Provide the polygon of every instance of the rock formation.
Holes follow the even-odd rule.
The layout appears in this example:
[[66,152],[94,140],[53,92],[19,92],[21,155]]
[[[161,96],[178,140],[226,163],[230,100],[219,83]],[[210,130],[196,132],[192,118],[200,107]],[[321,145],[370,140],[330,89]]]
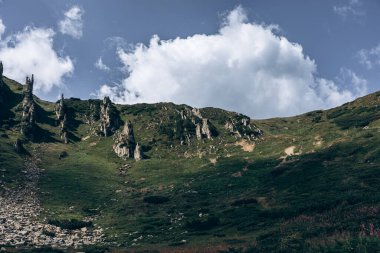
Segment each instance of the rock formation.
[[123,131],[121,132],[117,138],[113,147],[114,150],[117,155],[125,160],[129,158],[135,158],[136,162],[142,159],[143,155],[141,147],[137,142],[137,146],[136,143],[134,135],[132,123],[128,120],[127,120],[124,125]]
[[140,161],[143,157],[142,149],[140,145],[139,144],[138,142],[135,148],[134,154],[134,158],[136,161]]
[[88,116],[88,123],[92,125],[99,120],[100,116],[100,112],[99,105],[92,100],[90,100],[90,112]]
[[251,123],[250,118],[244,115],[240,114],[239,114],[234,117],[227,120],[224,126],[226,130],[228,130],[230,134],[240,138],[245,138],[251,140],[253,140],[262,135],[263,135],[263,132],[255,125]]
[[204,138],[211,139],[212,139],[212,130],[211,132],[210,127],[209,120],[206,118],[202,118],[202,120],[201,122],[196,124],[196,136],[198,140],[200,140]]
[[181,145],[191,145],[192,140],[195,139],[199,140],[206,139],[211,139],[218,135],[217,129],[213,126],[209,119],[203,117],[200,110],[186,106],[181,110],[175,110],[178,114],[174,116],[169,116],[169,122],[160,125],[159,130],[162,134],[166,134],[169,139],[174,139],[179,140]]
[[61,95],[61,98],[56,104],[55,110],[56,118],[59,122],[60,121],[63,119],[65,113],[64,98],[63,92]]
[[112,135],[113,132],[119,127],[120,123],[119,115],[118,114],[116,109],[109,98],[110,97],[104,97],[100,110],[100,130],[103,134],[105,137]]
[[23,93],[24,93],[24,98],[22,102],[22,111],[23,111],[21,123],[21,133],[25,136],[32,139],[33,138],[33,134],[35,127],[35,103],[33,99],[33,91],[34,77],[33,74],[31,78],[27,77],[26,78],[26,85],[25,85]]
[[[3,79],[2,81],[3,73],[3,65],[1,60],[0,62],[0,89],[3,85]],[[3,95],[3,91],[1,89],[0,91],[0,106],[3,102],[3,98],[4,99]]]
[[67,119],[66,108],[64,102],[64,96],[65,95],[61,94],[61,98],[56,104],[55,110],[56,118],[57,122],[59,123],[60,135],[61,138],[66,145],[68,143],[67,130]]
[[1,60],[0,62],[0,79],[2,79],[3,75],[3,64]]

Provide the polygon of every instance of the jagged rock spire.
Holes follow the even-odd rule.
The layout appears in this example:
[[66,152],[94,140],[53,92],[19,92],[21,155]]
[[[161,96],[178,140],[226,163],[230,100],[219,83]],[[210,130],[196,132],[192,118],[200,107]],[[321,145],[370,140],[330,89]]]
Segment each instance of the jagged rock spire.
[[64,104],[64,96],[62,92],[61,97],[61,98],[57,103],[55,108],[56,118],[59,122],[60,121],[63,119],[65,111]]
[[112,135],[113,132],[118,128],[119,128],[120,123],[120,119],[118,111],[112,103],[109,97],[105,96],[107,97],[104,97],[103,101],[100,107],[100,130],[103,134],[105,137]]
[[33,139],[33,134],[35,127],[35,106],[33,98],[33,90],[34,78],[33,74],[31,78],[30,79],[27,75],[26,80],[26,82],[23,93],[24,93],[24,98],[22,104],[23,113],[22,117],[21,128],[21,133],[27,137]]
[[124,125],[123,131],[120,133],[113,146],[113,148],[116,154],[120,157],[124,159],[131,158],[135,158],[136,162],[142,159],[143,158],[143,154],[141,146],[137,143],[136,145],[133,128],[131,121],[127,120]]
[[66,144],[68,143],[67,130],[67,115],[65,106],[64,101],[64,96],[62,92],[61,97],[62,98],[58,101],[57,101],[55,109],[56,117],[57,122],[58,120],[60,132],[60,136],[64,143]]
[[2,78],[3,74],[3,64],[1,60],[0,62],[0,78]]
[[202,118],[200,123],[197,123],[196,126],[196,136],[198,140],[201,140],[203,138],[212,139],[212,135],[213,135],[211,130],[210,129],[210,123],[208,119],[206,118]]
[[124,127],[122,133],[123,136],[127,137],[128,140],[132,142],[135,142],[133,128],[131,121],[127,120],[124,125]]
[[34,78],[33,73],[31,78],[30,79],[27,75],[26,80],[26,82],[24,90],[24,100],[23,102],[24,106],[32,101],[33,101],[33,92]]
[[137,144],[134,151],[134,158],[136,161],[140,161],[143,157],[142,149],[140,145],[139,144],[138,142]]

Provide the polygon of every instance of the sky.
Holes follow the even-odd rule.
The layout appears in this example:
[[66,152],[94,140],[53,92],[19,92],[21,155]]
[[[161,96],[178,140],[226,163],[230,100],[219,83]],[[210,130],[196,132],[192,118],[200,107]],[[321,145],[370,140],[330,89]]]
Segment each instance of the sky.
[[83,99],[109,97],[116,103],[128,104],[141,103],[171,102],[199,107],[211,106],[239,112],[255,118],[290,116],[313,110],[331,108],[380,89],[380,0],[335,0],[327,1],[293,0],[240,1],[236,0],[81,0],[0,0],[0,59],[4,65],[4,75],[24,84],[26,75],[35,74],[35,93],[45,100],[56,101],[62,92],[68,97],[78,97]]

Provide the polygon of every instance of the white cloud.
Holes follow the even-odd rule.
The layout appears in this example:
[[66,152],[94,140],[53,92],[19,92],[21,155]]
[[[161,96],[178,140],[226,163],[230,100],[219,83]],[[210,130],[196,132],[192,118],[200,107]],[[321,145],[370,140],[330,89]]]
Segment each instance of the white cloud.
[[74,6],[70,8],[67,12],[64,13],[65,18],[58,23],[59,29],[59,30],[62,34],[66,34],[71,36],[76,39],[80,39],[82,37],[83,33],[83,24],[82,15],[84,14],[84,10],[75,4]]
[[111,69],[106,65],[104,64],[101,57],[95,62],[95,67],[100,70],[104,71],[108,71]]
[[106,41],[104,41],[107,46],[112,49],[115,48],[126,48],[128,47],[128,43],[127,40],[121,37],[117,36],[112,36],[114,37],[109,37],[104,40]]
[[357,16],[355,17],[363,16],[366,14],[364,10],[361,9],[362,2],[359,0],[349,0],[348,3],[349,4],[338,6],[333,6],[333,11],[340,16],[344,18],[345,18],[350,15]]
[[371,69],[376,65],[380,65],[380,42],[378,45],[370,49],[362,49],[358,51],[357,56],[359,60],[359,63],[365,66],[369,69]]
[[1,38],[5,31],[6,27],[3,23],[2,19],[0,19],[0,41],[1,39]]
[[128,52],[118,49],[118,55],[126,70],[126,77],[120,85],[115,86],[103,85],[98,92],[99,97],[107,95],[114,101],[120,103],[133,103],[146,102],[151,103],[165,101],[188,104],[198,107],[212,106],[237,111],[258,118],[293,115],[311,110],[335,106],[353,99],[360,94],[355,90],[340,90],[334,82],[316,77],[316,63],[304,54],[301,45],[290,42],[284,37],[276,35],[272,30],[274,26],[266,26],[253,23],[247,23],[247,18],[242,8],[238,7],[228,15],[218,33],[211,35],[198,34],[184,38],[178,38],[171,40],[161,40],[156,35],[152,37],[148,46],[141,44],[136,45],[134,49]]
[[26,82],[24,78],[28,75],[35,74],[35,89],[45,92],[49,91],[55,86],[61,86],[63,83],[63,77],[72,73],[74,69],[72,61],[69,57],[59,57],[53,48],[53,43],[54,31],[49,29],[26,27],[23,31],[7,37],[0,41],[0,60],[2,60],[4,64],[4,71],[5,75],[22,83]]
[[367,88],[367,84],[368,84],[367,80],[357,75],[356,73],[349,69],[345,68],[341,68],[340,71],[339,75],[337,78],[338,81],[341,86],[345,86],[348,90],[353,90],[356,95],[357,93],[357,96],[364,96],[368,92]]

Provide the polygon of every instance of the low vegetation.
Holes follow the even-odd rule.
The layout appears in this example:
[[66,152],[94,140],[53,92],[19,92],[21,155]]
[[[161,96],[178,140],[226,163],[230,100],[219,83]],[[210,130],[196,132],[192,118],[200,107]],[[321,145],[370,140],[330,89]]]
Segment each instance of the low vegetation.
[[[199,141],[194,138],[189,144],[181,145],[184,129],[194,134],[190,122],[178,120],[178,114],[185,106],[167,103],[116,106],[122,120],[129,120],[133,123],[136,140],[144,146],[145,160],[137,161],[120,159],[113,151],[114,136],[106,137],[92,134],[99,116],[92,115],[95,124],[90,124],[90,103],[97,104],[99,100],[87,101],[68,99],[64,100],[72,112],[69,130],[73,137],[68,145],[61,142],[54,120],[54,104],[38,100],[45,117],[36,123],[46,136],[45,141],[33,142],[24,139],[26,151],[37,153],[41,161],[40,166],[43,170],[39,182],[39,197],[44,208],[42,218],[47,218],[52,224],[68,229],[76,229],[96,224],[105,229],[110,252],[120,252],[124,249],[145,252],[197,252],[305,252],[377,252],[380,247],[380,174],[379,166],[380,162],[380,112],[377,101],[379,94],[375,93],[340,107],[326,111],[317,111],[294,117],[253,121],[265,134],[256,139],[254,151],[248,153],[235,144],[239,138],[226,130],[225,121],[235,117],[238,122],[242,116],[214,108],[205,108],[200,111],[212,123],[217,136],[209,140],[205,139]],[[0,179],[4,187],[15,187],[22,184],[22,169],[25,155],[16,153],[13,148],[14,141],[20,137],[18,126],[20,113],[17,108],[21,92],[17,84],[5,79],[15,101],[7,107],[12,119],[4,119],[0,131]],[[94,224],[82,221],[89,217],[95,218]],[[89,250],[106,250],[100,246]],[[284,151],[293,147],[291,155]]]

